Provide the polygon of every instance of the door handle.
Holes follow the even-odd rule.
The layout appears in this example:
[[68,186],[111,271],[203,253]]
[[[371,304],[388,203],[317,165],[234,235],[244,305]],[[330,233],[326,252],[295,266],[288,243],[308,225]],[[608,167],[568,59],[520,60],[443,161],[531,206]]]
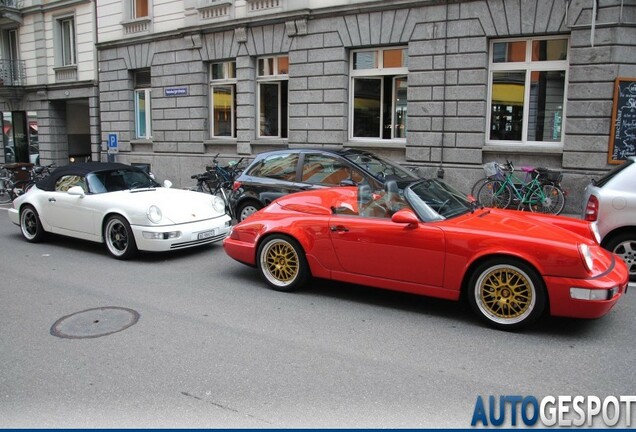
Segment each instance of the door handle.
[[347,232],[349,231],[348,228],[343,225],[333,225],[329,227],[332,232]]
[[51,197],[47,199],[49,200],[47,201],[52,202],[56,202],[56,199],[53,197]]

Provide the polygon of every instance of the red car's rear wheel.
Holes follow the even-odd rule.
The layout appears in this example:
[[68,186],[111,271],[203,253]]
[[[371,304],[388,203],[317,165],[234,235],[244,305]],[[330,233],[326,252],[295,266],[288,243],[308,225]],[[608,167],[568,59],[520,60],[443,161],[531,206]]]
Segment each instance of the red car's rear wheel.
[[297,241],[289,237],[281,235],[274,235],[264,240],[258,249],[257,256],[257,262],[258,268],[261,273],[270,287],[276,290],[283,291],[292,291],[298,288],[305,282],[309,275],[309,271],[304,254],[304,252]]
[[525,263],[511,259],[493,259],[481,264],[473,273],[469,285],[468,297],[472,307],[477,314],[490,325],[499,329],[512,330],[526,326],[536,320],[542,313],[545,307],[546,298],[542,280],[536,271]]

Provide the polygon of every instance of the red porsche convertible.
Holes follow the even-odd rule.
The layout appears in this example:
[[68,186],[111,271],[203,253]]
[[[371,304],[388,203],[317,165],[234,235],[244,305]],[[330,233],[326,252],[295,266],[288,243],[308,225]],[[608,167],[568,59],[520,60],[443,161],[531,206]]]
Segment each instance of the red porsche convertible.
[[224,242],[225,252],[235,260],[257,268],[271,288],[281,291],[291,291],[300,287],[310,276],[453,300],[467,299],[476,313],[491,326],[501,329],[516,329],[529,325],[547,311],[554,316],[597,318],[606,314],[627,290],[628,272],[623,261],[599,246],[598,237],[591,224],[577,219],[507,210],[484,208],[444,183],[434,179],[424,179],[398,191],[394,181],[387,182],[384,191],[371,191],[368,186],[342,187],[295,193],[280,198],[234,227]]

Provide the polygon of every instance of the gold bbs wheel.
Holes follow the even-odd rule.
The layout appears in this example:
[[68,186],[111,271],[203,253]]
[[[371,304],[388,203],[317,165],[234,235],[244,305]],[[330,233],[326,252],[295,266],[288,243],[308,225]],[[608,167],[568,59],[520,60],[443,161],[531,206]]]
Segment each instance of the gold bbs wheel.
[[474,310],[491,325],[503,329],[515,329],[526,325],[535,320],[543,311],[545,300],[542,281],[534,269],[523,263],[511,260],[506,262],[495,263],[491,261],[483,264],[477,268],[471,279],[469,299]]
[[264,241],[259,248],[258,255],[258,266],[261,273],[269,285],[276,290],[285,291],[290,291],[299,287],[305,280],[308,274],[308,269],[302,249],[298,243],[294,240],[285,236],[277,236],[279,235],[268,238]]

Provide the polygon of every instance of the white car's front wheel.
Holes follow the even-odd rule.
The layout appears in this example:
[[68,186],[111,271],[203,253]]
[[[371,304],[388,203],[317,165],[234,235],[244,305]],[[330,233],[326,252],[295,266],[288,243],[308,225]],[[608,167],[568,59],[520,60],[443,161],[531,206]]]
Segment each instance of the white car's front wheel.
[[115,258],[123,260],[136,256],[138,251],[132,230],[126,219],[118,215],[109,217],[104,226],[104,230],[103,237],[109,253]]

